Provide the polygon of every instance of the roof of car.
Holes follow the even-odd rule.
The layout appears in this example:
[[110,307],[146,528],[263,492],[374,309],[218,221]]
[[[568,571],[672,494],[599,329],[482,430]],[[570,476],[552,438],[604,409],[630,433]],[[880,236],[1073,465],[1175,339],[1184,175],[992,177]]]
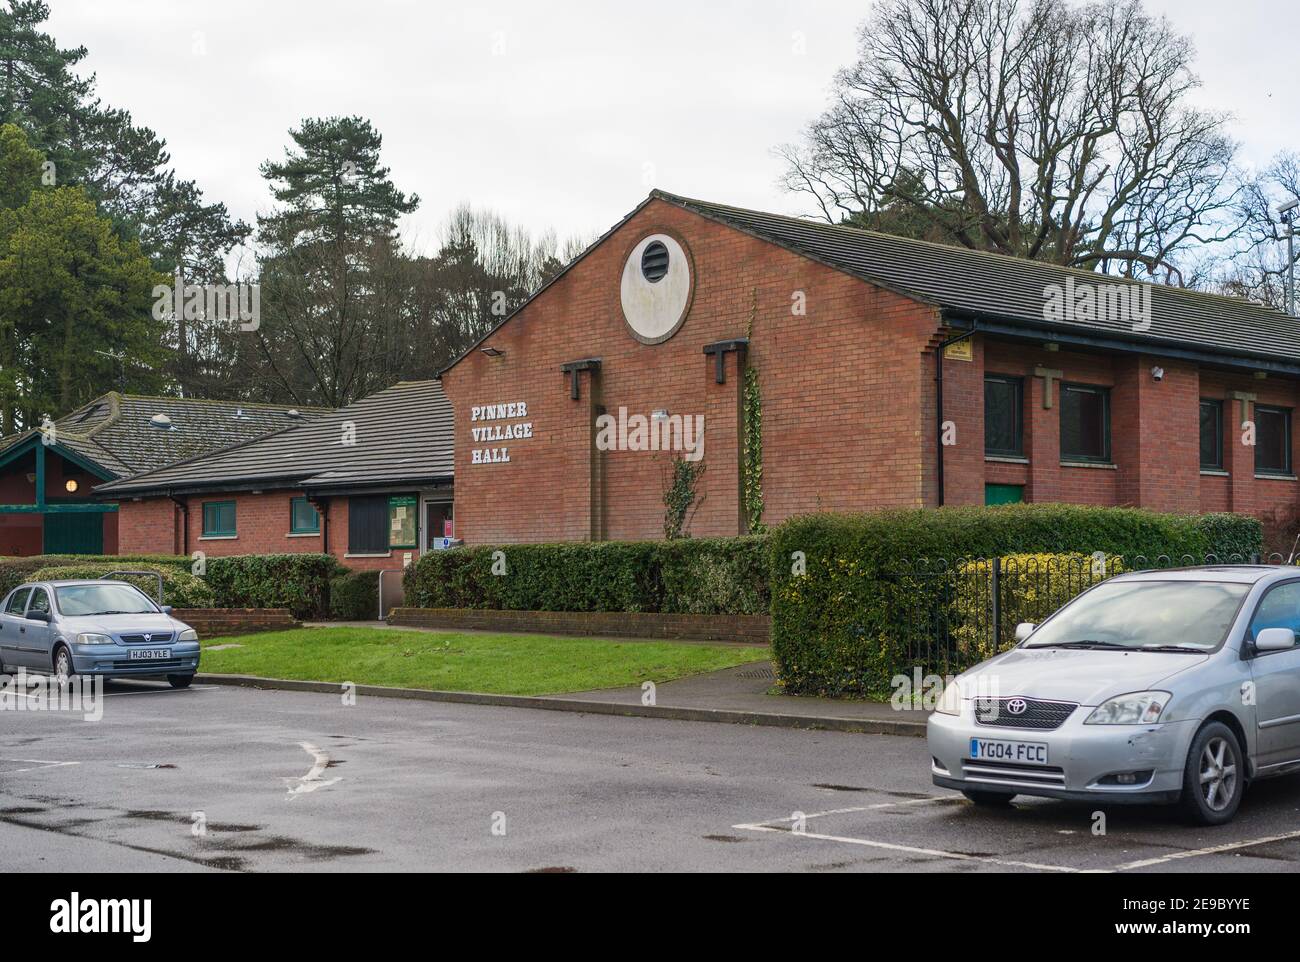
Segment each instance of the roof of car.
[[1252,584],[1268,579],[1272,576],[1283,577],[1289,573],[1300,575],[1300,567],[1288,565],[1208,565],[1201,566],[1128,572],[1119,575],[1113,580],[1178,581],[1211,581]]

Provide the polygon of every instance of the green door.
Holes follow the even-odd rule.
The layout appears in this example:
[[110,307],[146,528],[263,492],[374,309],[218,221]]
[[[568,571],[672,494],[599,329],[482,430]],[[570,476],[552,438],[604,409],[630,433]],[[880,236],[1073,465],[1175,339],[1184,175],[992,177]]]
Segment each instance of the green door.
[[986,505],[997,505],[1019,503],[1024,502],[1024,487],[1020,485],[986,484]]
[[74,554],[103,555],[103,514],[99,512],[78,512],[74,513],[48,513],[44,515],[43,536],[43,549],[45,554]]

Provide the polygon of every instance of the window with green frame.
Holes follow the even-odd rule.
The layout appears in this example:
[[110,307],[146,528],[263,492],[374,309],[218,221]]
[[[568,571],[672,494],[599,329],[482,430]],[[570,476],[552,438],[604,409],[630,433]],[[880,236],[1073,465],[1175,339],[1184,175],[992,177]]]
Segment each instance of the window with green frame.
[[236,501],[223,501],[221,502],[203,502],[203,526],[202,533],[204,537],[236,537]]
[[320,519],[316,508],[304,497],[296,497],[291,499],[291,534],[320,534]]

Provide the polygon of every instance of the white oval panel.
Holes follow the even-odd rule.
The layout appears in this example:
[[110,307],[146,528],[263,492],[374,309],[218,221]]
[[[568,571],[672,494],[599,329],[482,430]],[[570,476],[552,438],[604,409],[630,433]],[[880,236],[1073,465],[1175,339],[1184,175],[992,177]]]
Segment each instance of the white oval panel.
[[[668,234],[653,234],[642,239],[631,252],[624,266],[621,283],[621,301],[625,320],[635,336],[646,343],[659,343],[671,337],[683,321],[691,294],[691,276],[689,259],[681,245]],[[642,263],[646,248],[657,242],[663,244],[668,253],[667,273],[660,279],[652,282],[644,275]]]

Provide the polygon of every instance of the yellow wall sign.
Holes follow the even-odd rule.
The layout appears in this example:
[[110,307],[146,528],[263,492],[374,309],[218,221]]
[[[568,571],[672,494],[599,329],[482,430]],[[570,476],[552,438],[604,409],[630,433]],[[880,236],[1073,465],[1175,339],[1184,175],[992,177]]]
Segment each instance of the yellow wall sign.
[[948,345],[945,349],[945,358],[949,360],[970,362],[973,361],[973,343],[971,338]]

